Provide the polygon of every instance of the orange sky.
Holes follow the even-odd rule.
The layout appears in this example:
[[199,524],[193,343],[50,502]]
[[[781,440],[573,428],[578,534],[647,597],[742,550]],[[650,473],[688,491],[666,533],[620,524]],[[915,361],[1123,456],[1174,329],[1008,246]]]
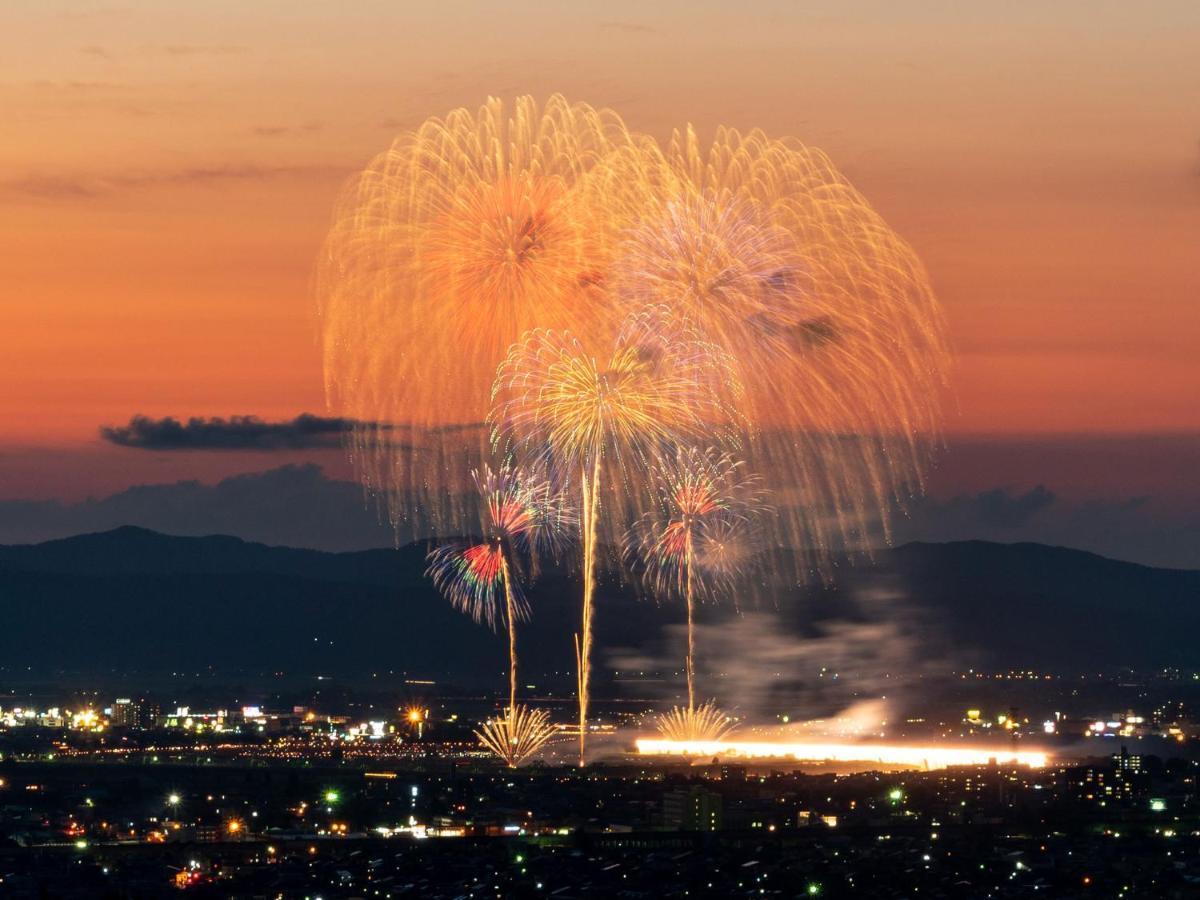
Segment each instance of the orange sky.
[[632,127],[664,136],[672,124],[756,126],[824,148],[923,257],[948,312],[958,359],[950,433],[1195,431],[1200,425],[1200,9],[1195,2],[962,4],[724,3],[542,3],[465,4],[238,2],[99,4],[11,0],[0,7],[0,104],[6,121],[0,153],[0,447],[87,449],[102,423],[122,423],[133,414],[282,417],[324,409],[308,279],[339,183],[407,125],[487,96],[553,92],[618,110]]

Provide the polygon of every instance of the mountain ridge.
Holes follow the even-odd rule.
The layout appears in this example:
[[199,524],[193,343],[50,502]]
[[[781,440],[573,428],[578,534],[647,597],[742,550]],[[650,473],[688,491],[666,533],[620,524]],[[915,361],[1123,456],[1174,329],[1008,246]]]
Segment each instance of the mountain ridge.
[[[271,546],[224,535],[184,537],[128,526],[34,544],[0,546],[0,607],[7,625],[0,632],[0,660],[8,666],[188,670],[207,666],[318,671],[398,669],[440,673],[464,682],[488,680],[504,667],[503,642],[449,607],[425,576],[425,545],[337,552]],[[1157,569],[1076,550],[1023,542],[960,541],[941,544],[916,542],[878,551],[870,564],[839,567],[835,585],[775,586],[774,610],[751,610],[742,618],[728,606],[700,608],[700,625],[734,629],[751,616],[770,615],[782,636],[799,643],[869,622],[886,623],[920,641],[923,655],[952,654],[966,664],[1020,667],[1055,661],[1065,667],[1200,665],[1200,650],[1180,636],[1200,630],[1200,570]],[[521,629],[525,670],[533,677],[573,670],[570,636],[577,626],[579,586],[575,572],[551,567],[529,592],[537,614]],[[609,578],[602,585],[597,644],[662,659],[669,657],[684,615],[680,604],[641,602],[632,590]],[[894,599],[882,605],[863,602],[882,584]]]

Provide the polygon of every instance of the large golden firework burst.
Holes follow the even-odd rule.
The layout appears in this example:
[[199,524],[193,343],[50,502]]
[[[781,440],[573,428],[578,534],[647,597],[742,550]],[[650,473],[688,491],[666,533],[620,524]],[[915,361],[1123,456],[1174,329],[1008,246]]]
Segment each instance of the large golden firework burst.
[[821,552],[843,546],[861,546],[879,526],[887,536],[890,509],[920,487],[932,443],[938,438],[939,404],[948,361],[943,322],[923,267],[914,253],[819,151],[762,134],[720,129],[707,147],[690,128],[675,134],[665,152],[647,144],[616,156],[608,169],[611,204],[638,211],[614,258],[611,289],[636,302],[666,307],[731,356],[746,396],[743,408],[749,427],[743,450],[750,468],[761,474],[781,514],[774,519],[774,543]]
[[622,317],[608,292],[599,287],[609,263],[619,222],[588,179],[609,155],[636,142],[616,115],[554,96],[541,108],[527,96],[508,107],[494,98],[474,113],[461,108],[402,135],[344,190],[320,258],[317,277],[327,395],[332,408],[358,423],[351,439],[353,459],[367,488],[382,495],[394,524],[454,531],[464,512],[454,503],[467,471],[479,465],[489,437],[483,427],[494,371],[512,343],[532,328],[573,329],[585,343],[609,344]]

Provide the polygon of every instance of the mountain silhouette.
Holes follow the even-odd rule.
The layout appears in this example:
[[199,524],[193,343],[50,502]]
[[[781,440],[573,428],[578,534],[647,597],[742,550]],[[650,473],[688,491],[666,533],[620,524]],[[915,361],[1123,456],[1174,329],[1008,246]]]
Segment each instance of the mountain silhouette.
[[[0,546],[0,666],[11,672],[208,671],[327,673],[397,672],[465,684],[493,684],[506,665],[505,641],[451,608],[424,575],[426,546],[338,553],[268,546],[226,536],[175,537],[131,526],[32,545]],[[834,622],[881,615],[878,605],[866,611],[856,598],[873,586],[886,585],[920,614],[931,649],[947,650],[966,665],[1087,670],[1199,665],[1200,648],[1190,636],[1200,632],[1200,572],[1149,568],[1054,546],[971,542],[912,544],[877,552],[871,564],[839,565],[837,582],[819,587],[775,586],[772,607],[780,633],[802,640]],[[574,572],[550,567],[529,591],[535,614],[521,629],[523,680],[570,685],[574,664],[571,636],[577,627],[579,586]],[[599,647],[658,647],[684,619],[679,604],[649,602],[610,578],[600,585],[596,640]],[[728,606],[702,608],[701,623],[719,623],[739,614]]]

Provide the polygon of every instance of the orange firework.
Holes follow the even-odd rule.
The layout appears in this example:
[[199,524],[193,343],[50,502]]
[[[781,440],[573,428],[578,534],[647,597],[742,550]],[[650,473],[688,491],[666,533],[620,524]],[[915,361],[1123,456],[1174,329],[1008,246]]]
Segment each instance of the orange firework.
[[508,108],[493,98],[475,113],[461,108],[401,136],[345,189],[321,257],[317,278],[327,393],[331,406],[357,423],[351,438],[353,460],[366,486],[382,497],[394,525],[419,533],[428,526],[452,534],[462,522],[463,474],[483,460],[488,437],[483,425],[495,370],[513,341],[532,328],[571,328],[602,346],[610,344],[621,316],[609,294],[598,286],[608,265],[618,225],[588,180],[612,151],[635,143],[616,114],[569,102],[556,94],[541,109],[527,96]]
[[937,439],[939,399],[948,359],[942,318],[919,259],[820,152],[755,131],[745,134],[722,128],[707,148],[690,128],[675,135],[666,151],[646,145],[618,155],[609,169],[611,203],[631,211],[611,276],[612,289],[633,301],[668,308],[701,335],[729,353],[746,396],[742,407],[749,426],[742,451],[780,507],[772,537],[779,546],[820,551],[864,541],[878,523],[886,536],[889,508],[920,486],[931,445]]

